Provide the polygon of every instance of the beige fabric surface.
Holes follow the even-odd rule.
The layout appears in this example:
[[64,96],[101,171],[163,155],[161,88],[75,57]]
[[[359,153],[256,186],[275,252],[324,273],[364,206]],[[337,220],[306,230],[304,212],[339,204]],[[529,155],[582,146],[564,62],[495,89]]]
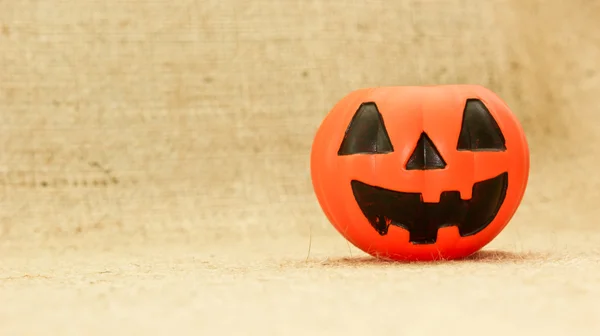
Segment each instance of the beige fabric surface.
[[[104,0],[0,0],[0,335],[352,335],[480,335],[598,335],[600,331],[600,260],[598,145],[600,138],[600,1],[528,0],[400,0],[396,1],[240,0]],[[362,86],[470,83],[486,85],[506,100],[521,120],[529,138],[532,160],[530,183],[523,204],[507,229],[484,251],[466,261],[432,264],[396,264],[373,261],[349,246],[328,224],[311,191],[308,159],[312,138],[325,113],[346,93]]]

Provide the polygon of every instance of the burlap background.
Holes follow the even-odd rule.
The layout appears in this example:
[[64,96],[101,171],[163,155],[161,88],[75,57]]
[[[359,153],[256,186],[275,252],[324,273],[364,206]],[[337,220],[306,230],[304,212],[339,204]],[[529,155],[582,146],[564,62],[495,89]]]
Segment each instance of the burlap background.
[[[600,106],[600,2],[581,0],[447,0],[347,1],[291,0],[181,0],[177,1],[123,0],[0,0],[0,237],[2,244],[0,296],[0,330],[5,334],[133,334],[135,330],[147,333],[224,334],[349,334],[376,331],[420,335],[447,330],[444,325],[478,325],[460,333],[488,332],[527,334],[538,331],[558,335],[578,327],[578,335],[598,332],[598,233]],[[505,252],[480,256],[471,263],[435,268],[399,268],[358,259],[334,259],[352,253],[326,221],[312,194],[308,166],[312,135],[331,106],[347,92],[365,86],[431,84],[470,83],[486,85],[506,100],[521,120],[529,138],[532,155],[530,187],[515,219],[494,244]],[[429,294],[392,297],[382,286],[410,288]],[[370,293],[364,286],[376,274],[382,283]],[[482,269],[481,282],[460,272]],[[310,236],[314,255],[304,265]],[[467,302],[466,312],[478,318],[467,318],[456,309]],[[504,298],[487,313],[482,307]],[[362,297],[343,304],[353,292]],[[545,290],[531,290],[532,281]]]

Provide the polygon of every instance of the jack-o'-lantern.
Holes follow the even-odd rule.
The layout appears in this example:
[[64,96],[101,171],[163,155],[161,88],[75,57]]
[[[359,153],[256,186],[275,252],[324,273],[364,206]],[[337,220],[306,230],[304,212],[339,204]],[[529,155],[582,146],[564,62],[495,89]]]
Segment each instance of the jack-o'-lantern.
[[311,153],[311,175],[318,202],[332,225],[351,243],[367,253],[381,258],[399,260],[423,260],[454,259],[468,256],[488,244],[505,228],[520,204],[527,185],[529,170],[529,151],[525,135],[519,122],[507,105],[492,91],[477,85],[442,85],[438,86],[384,87],[356,90],[339,101],[324,119],[315,136]]

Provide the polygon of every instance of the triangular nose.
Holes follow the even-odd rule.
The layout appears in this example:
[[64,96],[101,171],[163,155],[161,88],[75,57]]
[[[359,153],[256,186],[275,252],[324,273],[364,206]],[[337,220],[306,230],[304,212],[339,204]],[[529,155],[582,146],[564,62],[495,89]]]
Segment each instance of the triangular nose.
[[441,169],[445,168],[446,164],[445,162],[431,140],[424,131],[421,134],[416,146],[407,163],[406,168],[408,170],[424,170]]

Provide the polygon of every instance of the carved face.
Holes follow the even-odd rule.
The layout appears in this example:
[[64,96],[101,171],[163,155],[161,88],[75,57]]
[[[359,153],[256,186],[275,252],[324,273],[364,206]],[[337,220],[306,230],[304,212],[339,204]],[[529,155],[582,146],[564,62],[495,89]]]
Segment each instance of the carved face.
[[529,168],[529,152],[524,134],[517,120],[504,102],[492,92],[480,86],[454,85],[421,87],[394,87],[358,90],[343,98],[325,118],[315,137],[311,155],[311,171],[315,193],[322,208],[334,227],[352,243],[366,252],[384,258],[411,260],[453,259],[469,255],[486,245],[504,228],[518,207],[525,191]]

